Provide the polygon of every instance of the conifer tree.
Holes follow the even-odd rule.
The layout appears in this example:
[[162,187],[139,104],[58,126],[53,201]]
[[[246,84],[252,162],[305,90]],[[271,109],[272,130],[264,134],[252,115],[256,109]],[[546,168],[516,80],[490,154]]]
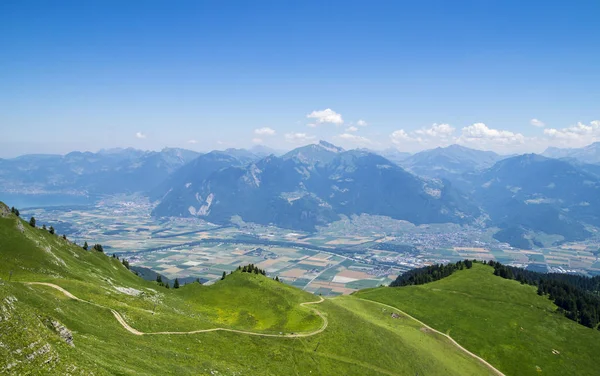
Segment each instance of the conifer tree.
[[55,228],[54,230],[53,226],[50,226],[49,230],[50,234],[53,234],[54,236],[55,232]]
[[43,230],[46,230],[46,226],[45,223],[42,227]]
[[87,241],[85,241],[83,246],[82,248],[87,251],[88,249],[88,245]]
[[36,226],[36,221],[34,217],[32,216],[30,219],[29,224],[30,226],[35,228]]
[[224,270],[223,273],[221,280],[224,280],[226,277],[226,273]]
[[173,288],[177,289],[181,286],[180,285],[177,277],[174,282]]
[[18,217],[20,217],[20,213],[18,209],[15,209],[15,215]]

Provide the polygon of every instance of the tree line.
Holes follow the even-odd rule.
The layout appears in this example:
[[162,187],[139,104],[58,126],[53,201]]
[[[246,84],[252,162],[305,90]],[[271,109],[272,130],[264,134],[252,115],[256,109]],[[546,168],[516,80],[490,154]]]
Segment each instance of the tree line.
[[600,277],[596,276],[592,278],[584,276],[571,274],[549,273],[540,273],[506,265],[493,261],[489,261],[488,265],[494,267],[494,274],[503,278],[516,280],[523,284],[537,286],[537,293],[541,296],[548,296],[559,307],[559,311],[568,318],[590,328],[596,328],[600,320],[600,298],[598,295],[600,291]]
[[437,264],[414,269],[410,270],[399,275],[390,285],[390,287],[397,287],[415,285],[420,285],[439,280],[452,275],[455,271],[472,268],[473,262],[476,260],[463,260],[455,263],[443,264]]

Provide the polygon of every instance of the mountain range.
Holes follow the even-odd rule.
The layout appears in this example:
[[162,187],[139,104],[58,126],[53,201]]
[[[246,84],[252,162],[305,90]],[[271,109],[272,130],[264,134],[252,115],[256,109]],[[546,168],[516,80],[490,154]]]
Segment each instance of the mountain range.
[[600,142],[596,142],[581,148],[562,148],[550,147],[545,150],[541,155],[552,158],[568,158],[575,159],[581,162],[589,164],[600,164]]
[[125,192],[146,192],[150,188],[166,179],[169,175],[197,157],[199,153],[184,149],[166,148],[158,152],[154,151],[143,151],[129,148],[120,149],[101,150],[97,153],[85,152],[74,152],[64,155],[27,155],[11,159],[0,159],[0,192],[37,193],[60,193],[90,195],[111,194]]
[[[245,221],[307,231],[312,231],[345,216],[362,213],[385,216],[418,224],[437,223],[473,224],[499,228],[495,237],[516,247],[527,248],[544,245],[537,239],[544,234],[556,235],[564,241],[588,238],[593,227],[600,227],[600,165],[585,163],[582,155],[590,156],[598,144],[579,149],[545,151],[562,159],[532,154],[505,156],[455,145],[425,151],[408,156],[396,150],[377,153],[367,150],[347,150],[322,141],[282,153],[268,148],[230,149],[203,154],[181,149],[164,149],[160,153],[128,149],[101,150],[97,153],[74,152],[66,155],[29,155],[0,161],[0,192],[44,193],[53,192],[92,195],[134,192],[142,192],[157,203],[152,214],[158,217],[199,217],[215,223],[227,223],[237,216]],[[395,156],[395,161],[385,158],[382,154]]]
[[459,145],[453,145],[446,147],[440,147],[433,149],[420,152],[406,158],[398,162],[400,166],[417,175],[436,178],[455,178],[467,172],[482,170],[491,167],[497,162],[505,157],[497,154],[491,151],[484,151],[467,148]]
[[176,187],[160,203],[154,211],[154,215],[187,216],[199,216],[216,223],[228,222],[235,215],[241,216],[244,220],[264,224],[272,224],[282,227],[312,231],[319,225],[324,225],[339,218],[340,214],[348,215],[365,213],[388,216],[418,224],[450,222],[465,223],[479,215],[478,209],[450,185],[435,181],[426,181],[408,172],[381,156],[365,151],[352,150],[347,151],[323,141],[318,144],[309,145],[294,150],[280,157],[270,156],[244,166],[232,166],[212,172],[199,186],[192,183],[196,173],[190,174],[187,182]]

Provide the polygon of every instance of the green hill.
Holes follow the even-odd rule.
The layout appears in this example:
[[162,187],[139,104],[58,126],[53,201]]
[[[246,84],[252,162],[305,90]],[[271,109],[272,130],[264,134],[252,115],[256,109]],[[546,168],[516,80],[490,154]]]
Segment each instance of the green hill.
[[229,375],[479,375],[493,374],[490,369],[442,336],[400,313],[376,303],[347,296],[324,300],[261,275],[236,272],[212,286],[190,284],[177,289],[169,289],[139,278],[123,266],[120,261],[96,251],[89,251],[18,219],[0,202],[0,374],[87,374],[154,375],[158,374]]
[[508,375],[592,375],[599,374],[595,358],[600,351],[600,332],[580,325],[564,317],[547,297],[537,296],[535,287],[521,284],[517,281],[503,279],[493,275],[493,267],[475,263],[472,269],[459,271],[446,278],[425,285],[365,290],[356,293],[357,297],[387,304],[398,308],[440,331],[448,334],[466,348],[484,358],[501,371]]

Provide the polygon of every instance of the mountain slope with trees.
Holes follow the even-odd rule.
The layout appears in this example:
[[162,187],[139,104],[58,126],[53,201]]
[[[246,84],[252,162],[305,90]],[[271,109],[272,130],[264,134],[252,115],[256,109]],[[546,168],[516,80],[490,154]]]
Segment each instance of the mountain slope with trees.
[[[408,283],[403,287],[384,287],[359,291],[357,297],[387,304],[402,310],[442,332],[447,333],[469,350],[481,356],[507,375],[563,375],[568,374],[593,375],[597,373],[595,355],[600,349],[600,331],[586,327],[568,319],[548,297],[538,295],[536,287],[514,280],[500,278],[494,275],[494,267],[480,263],[473,263],[471,268],[460,269],[441,279],[424,284]],[[433,275],[437,269],[423,269],[421,275]]]
[[[9,375],[34,374],[178,374],[182,375],[249,374],[388,375],[397,374],[458,375],[490,375],[489,368],[465,353],[445,338],[427,334],[415,321],[382,311],[379,305],[348,296],[325,300],[317,306],[329,325],[322,331],[323,319],[311,308],[300,303],[320,301],[316,297],[266,276],[253,266],[234,272],[209,287],[194,283],[169,289],[136,276],[119,260],[92,249],[87,250],[41,228],[30,226],[0,202],[0,373]],[[185,332],[220,327],[243,332],[207,331],[194,334],[160,334],[160,332]],[[292,333],[316,333],[305,337],[286,337]],[[58,288],[26,282],[50,283]],[[245,332],[272,335],[263,337]]]

